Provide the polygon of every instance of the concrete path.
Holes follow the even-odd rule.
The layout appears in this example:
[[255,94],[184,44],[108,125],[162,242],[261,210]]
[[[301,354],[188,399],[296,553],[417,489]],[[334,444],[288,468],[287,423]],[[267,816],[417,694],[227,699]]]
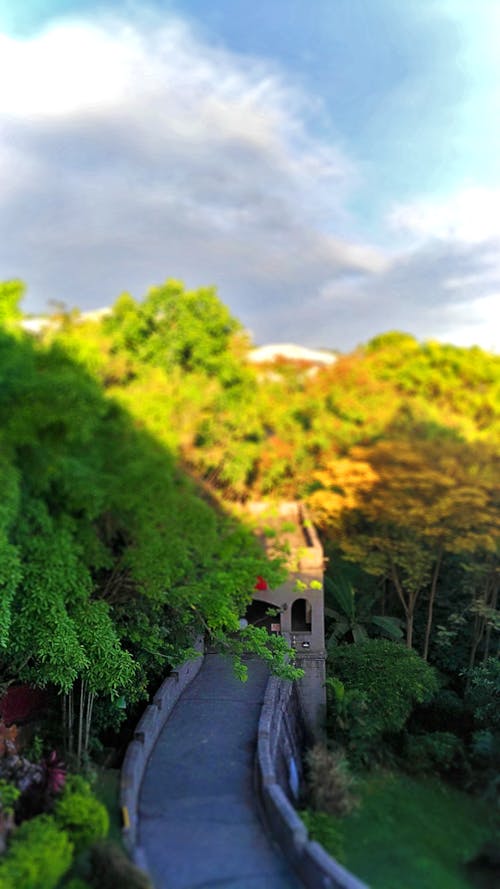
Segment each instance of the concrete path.
[[219,656],[208,654],[198,675],[188,687],[175,707],[154,749],[146,770],[139,805],[139,836],[156,889],[301,889],[279,850],[267,836],[261,822],[253,784],[254,757],[258,722],[268,675],[265,665],[256,659],[249,662],[249,681],[243,684],[233,677],[231,662]]

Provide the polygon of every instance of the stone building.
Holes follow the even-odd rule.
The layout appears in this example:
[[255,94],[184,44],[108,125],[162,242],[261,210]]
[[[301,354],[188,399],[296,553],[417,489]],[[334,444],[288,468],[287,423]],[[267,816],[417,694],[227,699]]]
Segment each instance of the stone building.
[[[296,651],[296,664],[304,670],[305,676],[297,683],[306,726],[316,738],[322,734],[326,704],[325,677],[324,601],[323,585],[324,563],[323,549],[305,506],[297,502],[283,502],[272,505],[264,502],[247,504],[248,510],[256,522],[258,534],[270,556],[285,555],[289,574],[286,582],[274,589],[264,588],[255,590],[252,604],[247,611],[247,620],[265,626],[272,632],[279,632],[285,636]],[[277,616],[267,616],[268,608],[277,608]]]

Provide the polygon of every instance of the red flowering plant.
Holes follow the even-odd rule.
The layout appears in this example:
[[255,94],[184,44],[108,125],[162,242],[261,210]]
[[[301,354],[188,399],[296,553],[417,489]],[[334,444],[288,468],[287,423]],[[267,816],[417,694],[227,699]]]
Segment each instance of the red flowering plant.
[[66,780],[67,772],[65,764],[58,756],[57,752],[53,750],[43,763],[45,772],[46,792],[51,795],[55,795],[61,792],[64,787]]

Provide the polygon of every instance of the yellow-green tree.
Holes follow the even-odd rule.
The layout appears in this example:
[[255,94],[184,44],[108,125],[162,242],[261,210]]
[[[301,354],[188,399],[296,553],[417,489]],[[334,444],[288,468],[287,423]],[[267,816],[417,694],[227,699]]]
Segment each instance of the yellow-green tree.
[[499,496],[498,482],[499,458],[493,448],[478,443],[473,449],[458,438],[446,436],[428,438],[422,435],[412,440],[381,440],[371,446],[353,448],[347,458],[331,461],[315,475],[322,487],[311,496],[311,504],[319,521],[329,534],[337,538],[347,558],[362,564],[370,573],[382,575],[390,580],[400,601],[405,616],[407,645],[412,648],[415,609],[423,591],[428,590],[428,612],[422,655],[427,659],[432,626],[434,605],[444,553],[475,553],[495,551],[500,523],[498,512]]

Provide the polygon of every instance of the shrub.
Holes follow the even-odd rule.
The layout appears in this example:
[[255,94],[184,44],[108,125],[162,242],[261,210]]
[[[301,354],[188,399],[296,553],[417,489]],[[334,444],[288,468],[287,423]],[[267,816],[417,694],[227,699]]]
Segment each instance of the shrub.
[[68,780],[64,792],[55,807],[55,816],[59,824],[69,833],[74,844],[76,852],[79,852],[92,843],[106,837],[109,829],[109,817],[105,806],[95,798],[90,789],[90,785],[79,776],[71,776]]
[[454,767],[462,765],[465,761],[465,753],[462,741],[455,734],[448,732],[433,732],[420,735],[409,735],[406,740],[406,757],[412,770],[421,771],[436,771],[440,773],[447,773]]
[[353,792],[355,781],[349,770],[349,765],[345,756],[341,751],[331,751],[322,744],[317,744],[308,753],[306,758],[308,769],[308,788],[310,801],[315,810],[338,816],[348,815],[356,805],[357,800]]
[[500,732],[500,660],[491,657],[485,662],[465,672],[469,682],[466,696],[466,703],[472,711],[478,727]]
[[364,716],[368,706],[365,693],[356,689],[347,689],[340,679],[333,677],[326,680],[328,704],[328,715],[327,726],[330,734],[335,734],[354,751],[356,751],[356,759],[363,759],[362,755],[365,749],[371,749],[371,745],[367,746],[364,734],[364,727],[365,723]]
[[456,733],[463,736],[469,732],[472,725],[471,714],[466,711],[463,698],[450,688],[442,687],[436,694],[429,703],[422,705],[412,716],[410,731],[416,734],[420,732],[447,732],[451,725]]
[[473,733],[470,749],[470,755],[473,772],[471,785],[500,810],[500,777],[498,766],[500,759],[500,733],[483,729]]
[[309,833],[311,839],[321,844],[329,854],[339,861],[342,861],[344,857],[343,846],[343,839],[340,827],[333,817],[323,812],[315,812],[308,810],[304,810],[299,813]]
[[467,671],[468,685],[465,698],[467,706],[473,715],[475,729],[473,733],[470,753],[474,772],[474,786],[484,794],[486,798],[493,802],[500,808],[500,777],[498,771],[498,764],[500,756],[500,660],[491,657],[483,663]]
[[15,804],[20,795],[20,790],[13,784],[0,778],[0,810],[7,815],[13,814]]
[[373,739],[380,738],[384,733],[399,732],[405,725],[415,704],[429,700],[438,689],[438,683],[435,671],[415,652],[398,643],[383,639],[370,639],[356,644],[340,646],[332,651],[330,663],[335,676],[344,684],[347,691],[355,690],[363,696],[365,707],[361,723],[361,729],[363,737]]
[[94,889],[145,889],[153,889],[149,877],[132,863],[118,846],[108,842],[106,843],[96,843],[91,850],[91,867],[92,873],[90,881]]
[[13,837],[7,853],[0,863],[0,889],[50,889],[54,889],[71,865],[73,856],[73,846],[67,833],[59,828],[54,818],[48,815],[41,815],[23,823],[16,832]]

